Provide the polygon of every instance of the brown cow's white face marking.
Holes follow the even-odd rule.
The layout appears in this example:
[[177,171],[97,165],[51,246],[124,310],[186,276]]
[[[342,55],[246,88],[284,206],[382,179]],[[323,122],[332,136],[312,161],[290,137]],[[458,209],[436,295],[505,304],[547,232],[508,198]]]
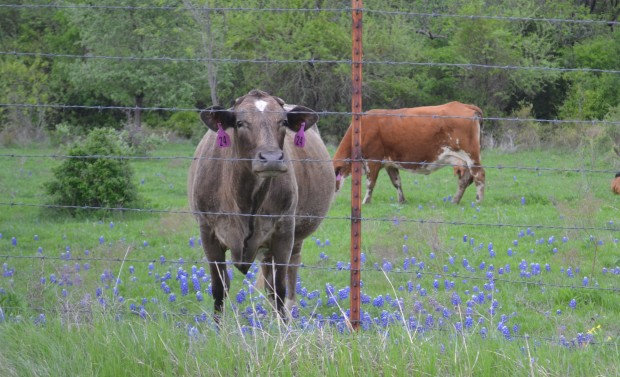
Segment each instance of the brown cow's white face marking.
[[255,104],[256,107],[259,111],[264,112],[266,107],[268,104],[266,101],[262,100],[257,100],[256,99]]

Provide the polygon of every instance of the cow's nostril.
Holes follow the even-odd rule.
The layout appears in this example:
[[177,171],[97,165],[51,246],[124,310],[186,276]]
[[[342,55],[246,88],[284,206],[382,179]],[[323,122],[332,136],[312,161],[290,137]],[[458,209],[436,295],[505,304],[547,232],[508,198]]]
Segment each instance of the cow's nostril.
[[276,162],[283,161],[284,157],[284,156],[282,151],[266,151],[258,153],[258,156],[261,162]]

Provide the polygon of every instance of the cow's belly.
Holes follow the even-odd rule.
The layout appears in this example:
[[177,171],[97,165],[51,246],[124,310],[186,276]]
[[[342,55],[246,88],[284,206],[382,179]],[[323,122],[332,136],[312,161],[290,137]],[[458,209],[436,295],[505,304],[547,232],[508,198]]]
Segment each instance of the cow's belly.
[[461,150],[456,151],[446,147],[444,147],[435,159],[424,161],[412,161],[408,163],[410,161],[393,161],[389,156],[383,166],[387,167],[392,166],[398,169],[406,170],[414,173],[427,175],[438,170],[439,169],[448,166],[459,165],[472,166],[473,162],[469,154]]

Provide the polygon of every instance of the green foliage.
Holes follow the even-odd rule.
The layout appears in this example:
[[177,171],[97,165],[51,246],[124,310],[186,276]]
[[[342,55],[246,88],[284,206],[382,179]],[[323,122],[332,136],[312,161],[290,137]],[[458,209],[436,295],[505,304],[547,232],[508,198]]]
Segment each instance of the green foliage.
[[[159,0],[144,9],[138,0],[123,1],[129,8],[105,11],[87,6],[91,3],[78,0],[80,7],[0,8],[0,50],[90,56],[82,60],[73,58],[0,55],[0,103],[79,105],[71,108],[0,107],[0,141],[7,145],[43,138],[46,131],[55,132],[56,124],[68,124],[79,134],[86,134],[93,125],[118,128],[124,123],[134,122],[137,126],[154,112],[158,127],[164,126],[183,137],[193,137],[196,129],[184,116],[161,110],[141,115],[140,107],[202,108],[211,104],[229,105],[229,101],[256,87],[267,90],[292,103],[303,104],[320,111],[347,112],[350,107],[351,20],[346,0],[296,0],[285,3],[274,0]],[[478,104],[489,117],[504,117],[527,108],[531,116],[543,119],[603,119],[620,101],[620,75],[614,73],[555,71],[555,67],[619,70],[620,39],[617,26],[600,23],[543,21],[539,19],[594,21],[617,19],[620,7],[617,2],[556,1],[552,2],[482,1],[433,2],[426,0],[376,1],[364,15],[364,108],[396,108],[435,104],[456,100]],[[322,134],[331,140],[339,140],[348,125],[349,116],[331,116],[322,118]],[[562,134],[566,124],[541,127],[542,138]],[[500,133],[502,126],[488,121],[485,129]],[[291,11],[265,11],[290,7]]]
[[124,147],[115,131],[108,129],[94,129],[82,143],[75,143],[67,152],[70,157],[53,169],[54,179],[45,184],[46,191],[51,197],[54,204],[66,206],[119,207],[126,207],[135,204],[138,200],[137,188],[132,181],[133,171],[128,161],[122,159]]
[[199,136],[201,137],[206,131],[205,127],[199,119],[197,113],[193,112],[174,112],[165,123],[165,128],[173,132],[179,136],[188,139],[193,139]]

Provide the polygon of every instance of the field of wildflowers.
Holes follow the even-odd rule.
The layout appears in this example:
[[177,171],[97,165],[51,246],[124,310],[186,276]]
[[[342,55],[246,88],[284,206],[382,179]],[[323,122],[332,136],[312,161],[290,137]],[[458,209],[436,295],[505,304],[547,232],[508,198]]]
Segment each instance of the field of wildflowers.
[[[319,231],[305,243],[297,288],[298,301],[288,325],[275,320],[270,304],[255,286],[258,268],[255,264],[245,277],[230,266],[231,288],[222,328],[214,326],[207,261],[203,257],[196,223],[187,210],[185,181],[192,145],[175,144],[154,152],[159,158],[132,161],[145,209],[120,213],[94,213],[73,218],[39,206],[46,203],[41,184],[50,178],[50,168],[58,163],[50,149],[10,149],[4,158],[0,184],[0,256],[3,260],[0,281],[0,343],[8,345],[0,353],[0,375],[72,374],[82,366],[82,375],[113,374],[117,368],[130,374],[238,374],[333,375],[372,374],[489,375],[505,372],[514,375],[619,375],[620,314],[620,198],[611,194],[608,186],[618,162],[555,151],[534,151],[508,154],[486,150],[483,160],[488,167],[485,203],[473,203],[474,190],[467,191],[460,206],[449,202],[457,184],[448,168],[429,176],[402,175],[409,203],[398,205],[386,176],[381,176],[371,205],[363,207],[362,323],[359,334],[350,334],[347,321],[349,304],[349,203],[348,186],[339,194]],[[137,364],[127,369],[92,354],[102,346],[113,360],[134,352]],[[57,343],[82,355],[70,363],[49,351]]]

